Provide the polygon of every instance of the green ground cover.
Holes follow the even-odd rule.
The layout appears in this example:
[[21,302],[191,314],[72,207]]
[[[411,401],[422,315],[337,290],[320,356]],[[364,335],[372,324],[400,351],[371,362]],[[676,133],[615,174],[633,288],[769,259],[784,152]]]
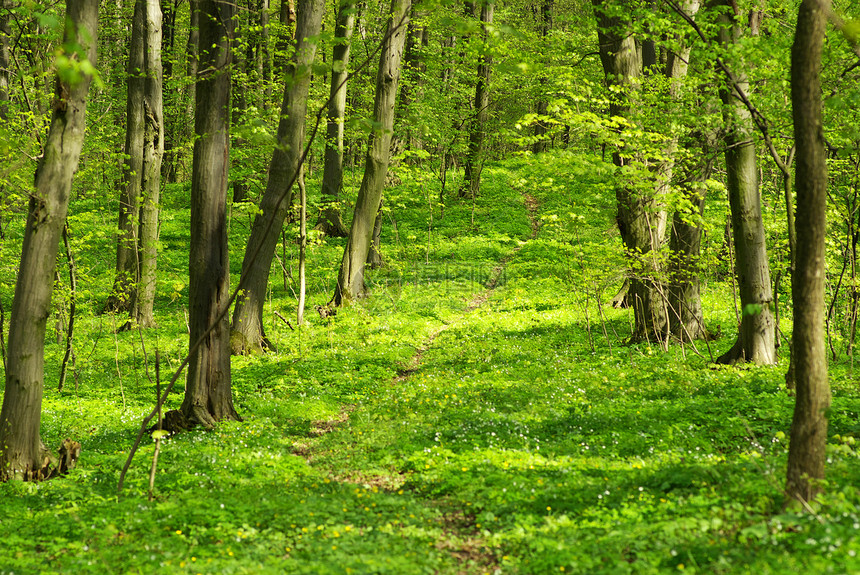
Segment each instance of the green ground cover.
[[[437,184],[415,169],[399,167],[403,183],[387,192],[388,217],[384,238],[386,266],[369,275],[372,296],[324,320],[311,311],[309,325],[294,332],[275,314],[294,316],[296,255],[290,235],[274,266],[265,326],[278,351],[265,356],[233,358],[234,401],[245,420],[177,435],[162,443],[153,499],[147,493],[154,444],[147,440],[134,461],[121,497],[116,482],[141,420],[155,402],[154,354],[158,348],[163,377],[178,365],[187,343],[185,328],[187,218],[181,185],[166,190],[156,330],[114,333],[122,318],[95,314],[110,287],[112,262],[110,236],[100,232],[107,207],[96,198],[80,197],[72,210],[73,249],[82,272],[75,370],[61,393],[55,388],[64,346],[49,338],[42,435],[52,447],[68,436],[84,444],[79,466],[65,478],[38,484],[0,484],[0,573],[791,573],[860,572],[860,471],[853,437],[859,432],[860,392],[847,365],[834,364],[827,491],[812,513],[784,512],[781,494],[793,400],[783,391],[783,368],[714,368],[709,357],[733,342],[735,317],[730,287],[709,273],[704,294],[707,327],[724,332],[721,340],[688,346],[625,345],[630,313],[607,305],[620,284],[623,264],[613,221],[613,195],[603,163],[559,152],[539,166],[524,158],[486,167],[483,194],[475,203],[450,201],[441,217]],[[310,303],[324,304],[332,292],[343,243],[330,239],[312,246],[309,265]],[[231,216],[232,267],[237,274],[248,223],[247,208],[235,205]],[[714,232],[706,249],[717,272],[724,204],[712,203],[705,217]],[[10,259],[16,242],[12,225],[3,244],[2,286],[15,280]],[[178,390],[167,408],[182,402]],[[12,294],[3,287],[4,308]]]

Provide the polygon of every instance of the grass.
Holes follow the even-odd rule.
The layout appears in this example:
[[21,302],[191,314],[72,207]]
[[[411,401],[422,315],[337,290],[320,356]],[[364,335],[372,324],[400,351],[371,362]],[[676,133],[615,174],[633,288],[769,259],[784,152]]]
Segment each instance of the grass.
[[[273,314],[293,315],[294,244],[288,243],[274,269],[265,326],[278,351],[264,356],[233,358],[234,401],[244,420],[173,436],[162,444],[153,500],[147,494],[153,443],[148,440],[134,461],[122,496],[117,497],[116,481],[142,417],[154,404],[153,350],[160,349],[163,373],[176,366],[187,344],[184,320],[187,215],[181,207],[182,186],[167,190],[162,235],[157,331],[113,333],[121,318],[94,315],[110,284],[110,238],[96,232],[102,208],[92,199],[76,204],[72,230],[87,295],[78,326],[76,375],[59,394],[55,384],[63,349],[52,336],[48,344],[42,437],[52,447],[68,436],[84,444],[80,465],[65,478],[38,484],[0,484],[0,573],[644,573],[848,573],[860,571],[860,494],[855,436],[860,432],[858,382],[844,364],[833,365],[827,491],[810,515],[783,511],[782,487],[793,402],[782,389],[783,368],[715,368],[705,347],[626,345],[630,312],[607,307],[623,271],[605,166],[591,159],[560,153],[548,157],[552,171],[523,158],[485,168],[483,194],[475,203],[450,201],[440,219],[437,189],[412,168],[400,168],[404,184],[387,192],[389,216],[383,241],[387,266],[368,275],[373,295],[325,320],[313,313],[308,326],[292,332]],[[704,295],[707,325],[726,334],[712,345],[715,354],[732,345],[734,314],[729,286],[710,277]],[[311,304],[330,298],[343,241],[326,240],[310,249]],[[231,225],[232,267],[237,273],[248,217],[235,207]],[[532,196],[540,229],[534,240],[524,195]],[[8,260],[4,256],[3,287],[11,284]],[[720,225],[722,205],[705,217]],[[181,390],[171,397],[169,409],[181,403]],[[14,236],[0,247],[14,252]],[[494,290],[484,284],[498,273]]]

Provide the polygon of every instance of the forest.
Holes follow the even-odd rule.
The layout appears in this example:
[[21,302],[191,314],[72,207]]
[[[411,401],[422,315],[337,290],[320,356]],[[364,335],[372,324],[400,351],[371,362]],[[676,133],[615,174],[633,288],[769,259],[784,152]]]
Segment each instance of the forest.
[[860,294],[860,3],[844,0],[0,0],[0,352],[4,376],[0,434],[0,573],[571,573],[860,573],[860,374],[854,373]]

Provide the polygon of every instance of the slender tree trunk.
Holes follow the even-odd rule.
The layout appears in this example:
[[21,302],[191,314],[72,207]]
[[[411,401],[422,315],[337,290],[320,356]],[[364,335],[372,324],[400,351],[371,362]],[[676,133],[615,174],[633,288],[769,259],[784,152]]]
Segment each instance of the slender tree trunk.
[[[176,22],[179,0],[161,0],[162,18],[162,54],[166,54],[163,63],[163,82],[171,80],[173,76],[173,61],[176,33]],[[174,141],[178,135],[177,125],[179,120],[175,113],[178,103],[176,97],[169,88],[167,94],[168,103],[167,109],[175,112],[164,118],[164,145],[162,167],[162,179],[166,182],[173,182],[175,178],[175,172],[172,158],[175,152],[176,143]]]
[[[540,29],[542,41],[546,44],[547,38],[552,28],[553,18],[552,12],[553,8],[554,0],[543,0],[541,7],[541,20]],[[547,147],[547,141],[544,137],[547,131],[547,125],[540,117],[534,126],[534,135],[536,139],[532,147],[533,153],[537,154],[546,151]],[[547,101],[546,94],[540,94],[538,99],[536,113],[543,118],[547,113]],[[546,76],[541,76],[539,80],[539,84],[543,92],[547,84],[547,80]]]
[[348,70],[351,38],[354,30],[356,5],[356,0],[341,0],[337,16],[332,61],[330,99],[327,114],[327,128],[322,187],[324,206],[315,227],[330,237],[346,237],[348,232],[341,218],[339,203],[343,182],[344,121],[346,108]]
[[185,395],[181,410],[187,421],[209,427],[224,419],[241,419],[233,407],[230,366],[229,325],[224,311],[230,296],[226,211],[229,156],[229,123],[231,84],[230,73],[232,61],[231,40],[234,36],[236,5],[216,0],[199,0],[200,22],[199,42],[200,72],[196,84],[195,129],[196,136],[193,157],[191,201],[191,229],[189,271],[189,307],[190,347],[203,340],[189,361]]
[[308,42],[307,38],[319,35],[324,5],[324,0],[299,0],[296,36],[297,47],[286,72],[287,78],[278,133],[278,142],[270,163],[268,183],[260,205],[260,213],[255,217],[245,251],[242,268],[246,288],[237,300],[232,319],[231,349],[235,354],[259,352],[268,347],[263,328],[262,316],[271,265],[281,229],[292,201],[292,184],[296,178],[304,141],[304,129],[311,70],[316,51],[316,43]]
[[139,282],[135,291],[136,321],[143,327],[154,326],[154,304],[156,292],[157,252],[162,157],[164,152],[164,132],[161,47],[162,43],[162,14],[157,0],[137,0],[137,6],[144,5],[146,25],[145,44],[145,63],[143,147],[143,164],[141,178],[140,224],[138,236]]
[[[480,180],[483,167],[483,147],[489,113],[489,87],[492,64],[492,57],[486,45],[488,32],[487,25],[492,23],[494,5],[486,1],[481,7],[482,38],[484,45],[484,50],[479,59],[474,104],[474,113],[471,120],[468,149],[464,169],[464,180],[459,193],[460,197],[467,197],[476,198],[480,191]],[[552,0],[546,0],[550,5]]]
[[144,169],[144,110],[146,71],[146,14],[142,3],[138,1],[135,6],[132,24],[127,74],[127,100],[125,148],[126,156],[123,173],[124,183],[120,198],[114,287],[111,295],[105,305],[105,311],[130,312],[133,306],[134,291],[138,281],[138,241],[141,188]]
[[[71,84],[57,78],[51,123],[42,158],[36,171],[34,191],[31,196],[10,322],[3,404],[0,413],[0,479],[40,480],[51,474],[51,457],[42,443],[39,432],[44,381],[44,344],[59,243],[68,209],[72,179],[77,167],[84,138],[86,98],[92,77],[83,74],[76,83]],[[67,22],[65,43],[83,45],[87,60],[96,65],[98,0],[68,0],[66,12]]]
[[258,0],[257,6],[259,13],[260,36],[256,54],[256,60],[258,75],[264,85],[263,90],[259,91],[259,96],[258,101],[261,108],[265,105],[271,95],[271,84],[272,60],[269,48],[270,28],[269,24],[270,16],[270,0]]
[[9,111],[8,107],[10,96],[9,92],[10,80],[10,72],[9,41],[11,36],[10,17],[10,10],[12,6],[12,0],[0,0],[0,119],[4,122],[7,120]]
[[[738,338],[732,348],[717,359],[721,363],[750,362],[758,364],[772,364],[776,363],[775,342],[775,323],[772,310],[773,299],[766,245],[766,238],[761,212],[757,161],[751,115],[739,96],[738,89],[748,93],[748,79],[741,74],[720,91],[729,128],[726,138],[726,154],[727,186],[731,213],[736,269],[742,312]],[[724,15],[719,34],[721,43],[727,46],[738,41],[740,32],[737,22]]]
[[376,85],[373,120],[378,127],[369,137],[367,157],[363,179],[358,194],[348,242],[346,246],[332,303],[339,306],[346,300],[358,298],[364,293],[364,270],[388,168],[391,137],[394,121],[394,111],[402,57],[408,29],[411,0],[391,0],[391,15],[381,53]]
[[797,256],[792,288],[794,309],[793,350],[795,357],[796,404],[791,428],[786,490],[788,496],[801,501],[810,501],[820,491],[825,469],[827,433],[827,412],[831,402],[823,325],[824,314],[825,247],[827,199],[827,170],[820,83],[821,57],[826,25],[831,4],[829,0],[803,0],[800,6],[791,60],[791,87],[795,140],[797,148],[797,212],[804,215],[797,229]]
[[374,222],[370,245],[367,256],[366,265],[372,269],[376,269],[382,266],[383,261],[380,249],[381,243],[381,233],[384,215],[383,212],[384,199],[381,199]]

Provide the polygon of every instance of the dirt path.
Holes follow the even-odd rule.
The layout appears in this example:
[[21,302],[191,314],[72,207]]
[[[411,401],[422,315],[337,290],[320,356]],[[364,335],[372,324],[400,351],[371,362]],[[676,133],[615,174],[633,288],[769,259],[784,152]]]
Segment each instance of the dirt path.
[[[427,499],[426,504],[436,508],[439,513],[439,519],[444,536],[436,542],[436,549],[449,553],[463,568],[457,572],[470,573],[476,569],[481,572],[496,572],[499,567],[498,558],[490,550],[476,526],[476,517],[466,515],[460,510],[451,509],[441,500]],[[524,202],[531,227],[531,234],[528,240],[517,246],[496,264],[482,290],[474,295],[457,319],[434,330],[415,351],[408,363],[399,369],[392,381],[392,385],[402,385],[422,367],[424,354],[433,347],[437,339],[447,330],[460,324],[487,302],[494,292],[507,265],[527,242],[536,239],[540,230],[540,222],[538,218],[539,202],[529,194],[524,194]],[[333,476],[333,480],[344,483],[372,485],[381,489],[396,490],[402,486],[403,478],[387,476],[372,477],[355,470],[343,470]],[[317,437],[330,432],[346,423],[356,405],[343,406],[339,417],[335,420],[312,422],[311,435]],[[309,463],[313,460],[313,442],[296,442],[292,452],[307,459]]]

